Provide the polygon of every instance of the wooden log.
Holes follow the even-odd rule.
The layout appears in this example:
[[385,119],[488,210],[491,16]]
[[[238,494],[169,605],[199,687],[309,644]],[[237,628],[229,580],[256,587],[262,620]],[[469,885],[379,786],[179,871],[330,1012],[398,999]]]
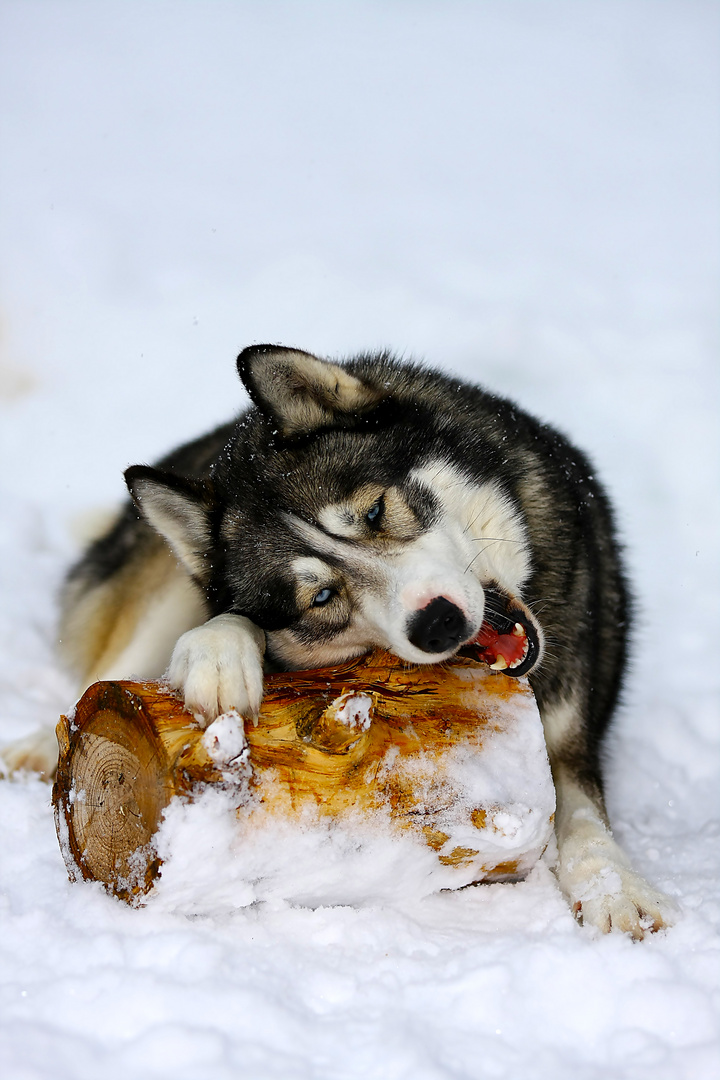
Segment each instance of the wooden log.
[[174,693],[161,683],[107,682],[91,685],[72,714],[58,722],[59,766],[53,793],[58,834],[70,877],[99,880],[119,898],[136,902],[151,888],[161,866],[153,841],[166,806],[175,795],[189,800],[208,784],[223,785],[237,796],[238,815],[246,826],[269,814],[299,819],[309,805],[320,815],[340,820],[349,813],[385,813],[398,833],[409,834],[435,852],[448,882],[460,885],[483,880],[516,880],[524,876],[540,855],[551,833],[554,797],[539,718],[531,690],[524,680],[511,679],[467,658],[436,666],[411,666],[386,653],[376,653],[331,669],[268,675],[258,726],[244,725],[239,717],[228,713],[203,730]]

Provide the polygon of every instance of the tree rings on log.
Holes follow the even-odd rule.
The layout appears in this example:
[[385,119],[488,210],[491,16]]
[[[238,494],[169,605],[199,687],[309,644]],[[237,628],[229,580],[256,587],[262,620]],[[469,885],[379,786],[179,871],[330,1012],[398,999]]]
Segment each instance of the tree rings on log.
[[542,854],[552,830],[554,795],[537,706],[529,686],[463,657],[444,665],[411,666],[386,653],[376,653],[330,669],[268,675],[258,725],[244,724],[235,713],[225,714],[204,730],[163,683],[107,682],[91,685],[71,716],[61,718],[57,731],[61,755],[53,795],[59,840],[71,879],[99,880],[120,899],[136,901],[149,891],[162,868],[153,840],[172,797],[191,799],[208,785],[221,785],[234,794],[241,829],[260,827],[268,815],[299,821],[307,810],[342,822],[349,814],[383,815],[392,829],[435,853],[439,887],[458,887],[472,882],[521,879]]

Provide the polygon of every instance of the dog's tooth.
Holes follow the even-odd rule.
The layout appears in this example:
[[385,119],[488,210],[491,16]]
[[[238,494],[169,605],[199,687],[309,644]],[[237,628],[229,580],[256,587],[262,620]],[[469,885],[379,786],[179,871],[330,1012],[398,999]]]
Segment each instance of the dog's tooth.
[[504,657],[498,656],[495,662],[489,666],[494,670],[498,670],[502,671],[508,668],[508,664]]
[[514,636],[523,637],[525,636],[525,631],[523,626],[518,622],[516,622],[513,628],[512,632]]

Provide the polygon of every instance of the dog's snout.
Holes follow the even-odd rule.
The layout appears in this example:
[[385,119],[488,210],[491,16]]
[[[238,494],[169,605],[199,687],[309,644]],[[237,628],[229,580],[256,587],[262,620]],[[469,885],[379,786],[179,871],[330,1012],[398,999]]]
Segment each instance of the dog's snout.
[[468,637],[471,629],[462,611],[454,603],[441,596],[435,598],[423,609],[414,613],[408,624],[407,636],[413,646],[425,652],[438,654],[454,649]]

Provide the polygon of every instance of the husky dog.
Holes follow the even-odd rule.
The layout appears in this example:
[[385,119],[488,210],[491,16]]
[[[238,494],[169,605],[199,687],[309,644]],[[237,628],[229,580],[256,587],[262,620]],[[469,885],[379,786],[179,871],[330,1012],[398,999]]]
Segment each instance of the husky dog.
[[541,712],[557,796],[558,881],[579,918],[606,931],[618,928],[638,937],[665,924],[666,900],[632,871],[608,828],[600,771],[600,743],[618,699],[626,660],[629,600],[609,503],[586,458],[560,435],[506,401],[450,376],[395,360],[384,352],[334,364],[297,350],[264,344],[245,349],[238,358],[239,373],[253,403],[238,419],[171,453],[154,467],[135,465],[125,473],[132,500],[107,534],[95,541],[69,575],[62,603],[61,637],[64,654],[85,686],[97,679],[167,675],[203,724],[232,707],[247,717],[258,714],[263,691],[263,670],[327,667],[381,646],[410,663],[438,663],[463,650],[482,649],[482,626],[496,634],[488,659],[509,675],[528,674]]

